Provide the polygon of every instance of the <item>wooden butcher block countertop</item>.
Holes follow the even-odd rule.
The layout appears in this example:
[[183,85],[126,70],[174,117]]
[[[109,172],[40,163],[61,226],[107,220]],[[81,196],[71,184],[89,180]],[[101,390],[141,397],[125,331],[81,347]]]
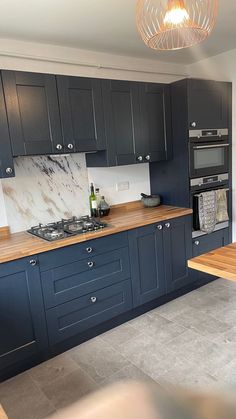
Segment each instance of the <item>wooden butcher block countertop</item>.
[[236,281],[236,243],[234,243],[223,247],[222,247],[210,252],[199,256],[192,259],[188,261],[188,266],[196,270],[234,281]]
[[26,256],[34,255],[55,249],[97,238],[132,229],[142,226],[186,215],[191,214],[192,210],[188,208],[181,208],[162,205],[155,208],[144,208],[140,201],[136,201],[130,203],[113,206],[108,217],[104,217],[103,220],[110,225],[109,226],[99,231],[89,233],[81,234],[52,242],[45,241],[45,240],[34,236],[26,232],[22,232],[10,234],[7,238],[5,234],[0,239],[0,263],[22,258]]

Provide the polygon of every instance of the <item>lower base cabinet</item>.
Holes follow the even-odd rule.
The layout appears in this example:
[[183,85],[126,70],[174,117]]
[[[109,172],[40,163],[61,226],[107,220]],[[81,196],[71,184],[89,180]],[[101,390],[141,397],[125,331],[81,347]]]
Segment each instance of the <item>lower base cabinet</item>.
[[132,309],[132,296],[130,279],[128,280],[94,292],[94,293],[86,295],[46,311],[48,329],[49,331],[49,343],[53,345],[79,334],[101,323]]
[[[193,257],[196,257],[213,250],[227,245],[230,241],[229,229],[227,228],[225,229],[220,230],[213,232],[214,233],[204,235],[197,238],[193,239],[192,243],[193,253]],[[195,280],[202,280],[206,281],[214,279],[214,277],[205,273],[197,271],[192,271],[193,276],[194,274]]]
[[36,259],[25,258],[12,262],[1,264],[0,273],[0,371],[15,363],[19,362],[28,358],[47,348],[48,344],[43,301],[40,278],[40,274]]
[[44,253],[34,257],[21,259],[0,265],[0,373],[8,368],[14,369],[14,365],[42,352],[48,354],[66,341],[81,336],[91,329],[118,316],[134,309],[187,285],[192,281],[187,265],[187,260],[192,257],[191,216],[185,216],[97,239],[87,242]]
[[191,239],[191,216],[185,216],[160,223],[138,228],[129,232],[130,259],[134,306],[141,305],[165,294],[176,290],[187,285],[192,281],[187,264],[188,259],[192,258]]

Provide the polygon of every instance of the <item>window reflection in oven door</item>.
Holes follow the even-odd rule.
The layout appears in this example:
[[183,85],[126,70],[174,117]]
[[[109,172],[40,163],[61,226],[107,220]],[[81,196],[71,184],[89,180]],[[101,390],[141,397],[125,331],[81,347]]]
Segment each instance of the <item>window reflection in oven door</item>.
[[229,169],[229,143],[218,143],[200,144],[194,142],[190,144],[190,178],[201,177],[216,174],[227,173]]

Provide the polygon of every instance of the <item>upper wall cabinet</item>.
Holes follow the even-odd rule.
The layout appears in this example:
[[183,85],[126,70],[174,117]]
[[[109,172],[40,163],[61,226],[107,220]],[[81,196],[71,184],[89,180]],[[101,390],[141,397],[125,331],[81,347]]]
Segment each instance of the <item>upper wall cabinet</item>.
[[107,142],[106,153],[105,151],[87,155],[87,165],[91,167],[121,165],[154,161],[167,160],[170,154],[170,109],[169,86],[161,84],[130,82],[126,81],[104,80],[102,84],[103,101]]
[[61,128],[55,76],[51,75],[24,72],[2,71],[3,84],[6,103],[13,154],[14,156],[23,155],[27,155],[48,154],[62,151],[62,135]]
[[101,80],[89,78],[62,76],[57,76],[57,81],[61,118],[65,150],[80,152],[101,150],[105,148],[105,136],[104,119],[102,101]]
[[137,148],[144,157],[144,160],[156,161],[167,160],[171,155],[171,117],[170,94],[168,85],[149,83],[143,83],[139,85],[141,118],[142,132],[141,144],[137,144]]
[[229,83],[225,82],[219,82],[210,80],[190,79],[188,81],[188,109],[189,129],[202,129],[225,128],[229,127],[229,108],[231,93],[231,87]]
[[14,170],[12,153],[10,141],[6,111],[2,83],[1,76],[0,79],[0,178],[5,178],[9,177],[14,176]]

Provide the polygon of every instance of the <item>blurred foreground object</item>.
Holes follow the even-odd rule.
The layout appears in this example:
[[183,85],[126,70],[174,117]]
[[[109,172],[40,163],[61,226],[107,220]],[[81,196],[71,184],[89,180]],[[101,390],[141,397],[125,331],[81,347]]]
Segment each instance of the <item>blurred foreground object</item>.
[[157,384],[157,385],[134,382],[122,382],[124,383],[115,384],[90,395],[78,402],[52,416],[51,419],[236,419],[236,394],[229,394],[197,393],[180,390],[165,391]]

